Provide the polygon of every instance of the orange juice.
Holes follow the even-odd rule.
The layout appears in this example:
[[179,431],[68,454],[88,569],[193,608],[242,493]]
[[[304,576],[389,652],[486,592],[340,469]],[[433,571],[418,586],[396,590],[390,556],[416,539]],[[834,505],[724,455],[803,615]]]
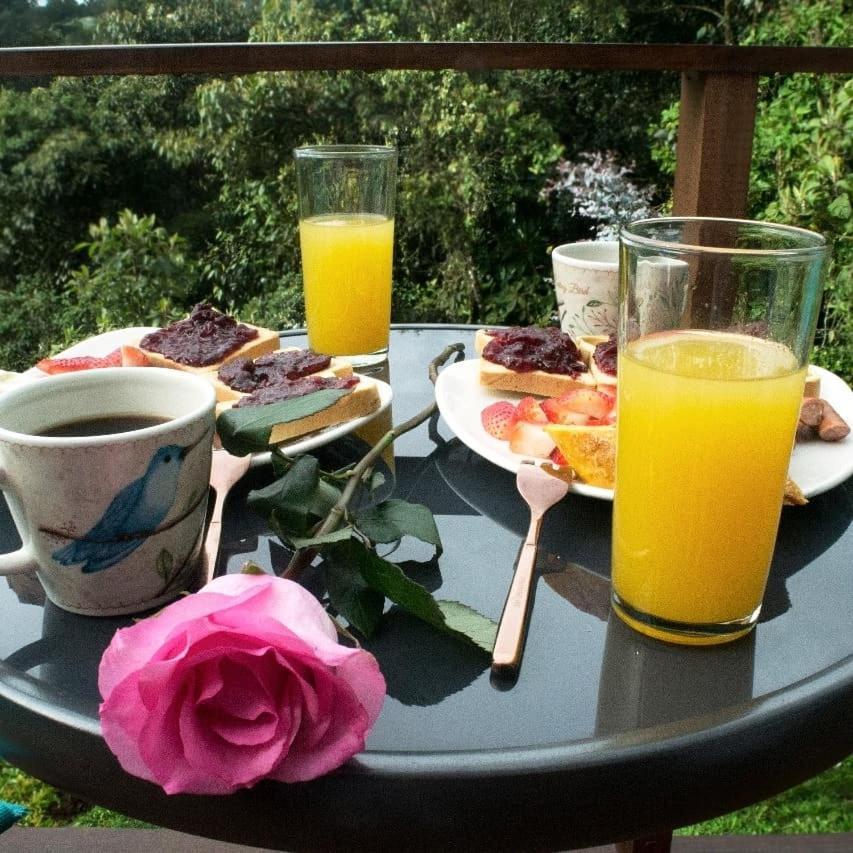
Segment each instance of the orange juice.
[[680,642],[709,643],[726,641],[750,630],[763,595],[781,512],[783,494],[805,376],[789,348],[744,335],[692,330],[653,334],[630,343],[619,355],[616,485],[613,527],[613,576],[614,608],[624,620],[643,633]]
[[388,347],[391,300],[391,281],[394,220],[382,216],[365,214],[332,214],[300,220],[300,238],[309,345],[316,351],[333,355],[369,354]]

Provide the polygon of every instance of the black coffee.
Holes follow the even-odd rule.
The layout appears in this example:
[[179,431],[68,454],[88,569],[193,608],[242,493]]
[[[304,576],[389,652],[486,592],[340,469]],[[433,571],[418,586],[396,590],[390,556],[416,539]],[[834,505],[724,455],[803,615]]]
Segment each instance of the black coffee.
[[171,418],[155,415],[130,414],[126,415],[112,415],[81,419],[67,422],[50,427],[36,434],[46,437],[84,437],[106,435],[128,432],[158,425],[167,422]]

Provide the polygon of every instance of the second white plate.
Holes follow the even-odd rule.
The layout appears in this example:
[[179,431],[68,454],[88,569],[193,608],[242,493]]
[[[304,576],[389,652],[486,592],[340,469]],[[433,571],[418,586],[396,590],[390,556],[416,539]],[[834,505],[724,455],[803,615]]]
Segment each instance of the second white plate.
[[[435,388],[437,405],[447,425],[462,442],[485,459],[515,473],[525,457],[512,453],[507,442],[496,439],[485,433],[479,416],[483,408],[497,400],[506,399],[515,402],[524,395],[492,390],[479,385],[477,359],[470,359],[449,366],[440,372]],[[840,484],[853,474],[853,433],[841,441],[832,443],[817,441],[796,443],[788,472],[807,497],[813,497]],[[853,392],[841,378],[826,369],[814,367],[821,380],[821,397],[827,400],[849,424],[853,424]],[[612,500],[612,490],[576,482],[571,489],[576,493],[599,499]]]

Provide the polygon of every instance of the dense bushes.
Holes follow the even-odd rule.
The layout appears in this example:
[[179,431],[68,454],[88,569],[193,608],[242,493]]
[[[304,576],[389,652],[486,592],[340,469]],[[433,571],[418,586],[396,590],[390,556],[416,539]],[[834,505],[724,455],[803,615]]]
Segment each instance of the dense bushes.
[[[604,223],[595,212],[611,207],[665,203],[671,184],[673,110],[656,120],[677,95],[677,79],[671,75],[416,72],[259,74],[221,79],[173,78],[60,79],[24,92],[0,88],[0,367],[25,367],[36,355],[111,324],[159,322],[161,317],[182,312],[194,299],[211,298],[248,319],[284,328],[303,322],[291,148],[311,141],[390,141],[400,147],[394,319],[441,321],[534,322],[547,319],[553,308],[548,248],[557,242],[589,236]],[[676,3],[521,0],[510,4],[485,4],[474,0],[111,0],[97,18],[92,38],[97,41],[350,39],[512,39],[689,41],[735,34],[743,40],[810,40],[817,20],[827,39],[850,40],[846,31],[835,32],[842,0],[822,0],[810,19],[808,11],[767,13],[762,4],[711,4],[730,16]],[[849,299],[850,92],[837,78],[796,77],[764,82],[752,184],[752,212],[849,237],[837,252],[834,289],[826,311],[824,364],[852,373],[845,301]],[[23,320],[38,312],[27,338],[21,338]],[[800,110],[792,127],[787,111]]]
[[[761,79],[749,189],[750,216],[757,219],[782,222],[818,231],[829,238],[832,250],[823,314],[817,336],[814,360],[853,381],[853,176],[853,80],[849,76],[800,74]],[[844,12],[845,3],[834,0],[819,0],[805,5],[787,0],[769,7],[766,16],[745,25],[741,40],[747,44],[772,44],[846,46],[853,44],[853,17]],[[677,103],[664,112],[660,128],[656,129],[653,155],[663,171],[671,175],[674,170],[673,140],[678,116]]]

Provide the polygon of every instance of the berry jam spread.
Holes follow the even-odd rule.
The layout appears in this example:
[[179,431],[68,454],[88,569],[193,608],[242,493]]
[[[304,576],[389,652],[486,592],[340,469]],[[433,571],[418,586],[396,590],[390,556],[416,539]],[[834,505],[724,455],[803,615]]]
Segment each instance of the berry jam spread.
[[582,360],[578,349],[571,337],[555,327],[542,328],[538,327],[516,327],[511,329],[489,330],[488,333],[492,338],[481,353],[485,359],[517,372],[528,372],[539,370],[551,373],[575,376],[588,370]]
[[593,358],[598,368],[604,373],[615,377],[617,374],[617,347],[615,335],[611,335],[607,341],[597,344],[593,352]]
[[258,336],[257,330],[239,323],[233,318],[217,311],[210,305],[202,303],[195,306],[188,317],[143,337],[140,345],[144,349],[158,353],[176,362],[193,367],[202,367],[216,363]]
[[331,357],[318,354],[310,350],[294,350],[265,354],[254,360],[243,358],[236,359],[223,366],[218,372],[218,378],[233,390],[245,393],[249,393],[267,385],[276,384],[286,380],[295,380],[328,368],[331,363]]
[[242,398],[235,403],[235,407],[243,407],[263,405],[303,396],[312,392],[329,389],[337,389],[346,390],[354,388],[359,383],[359,378],[353,374],[345,377],[321,377],[313,376],[292,380],[284,380],[277,383],[261,387],[252,393]]

